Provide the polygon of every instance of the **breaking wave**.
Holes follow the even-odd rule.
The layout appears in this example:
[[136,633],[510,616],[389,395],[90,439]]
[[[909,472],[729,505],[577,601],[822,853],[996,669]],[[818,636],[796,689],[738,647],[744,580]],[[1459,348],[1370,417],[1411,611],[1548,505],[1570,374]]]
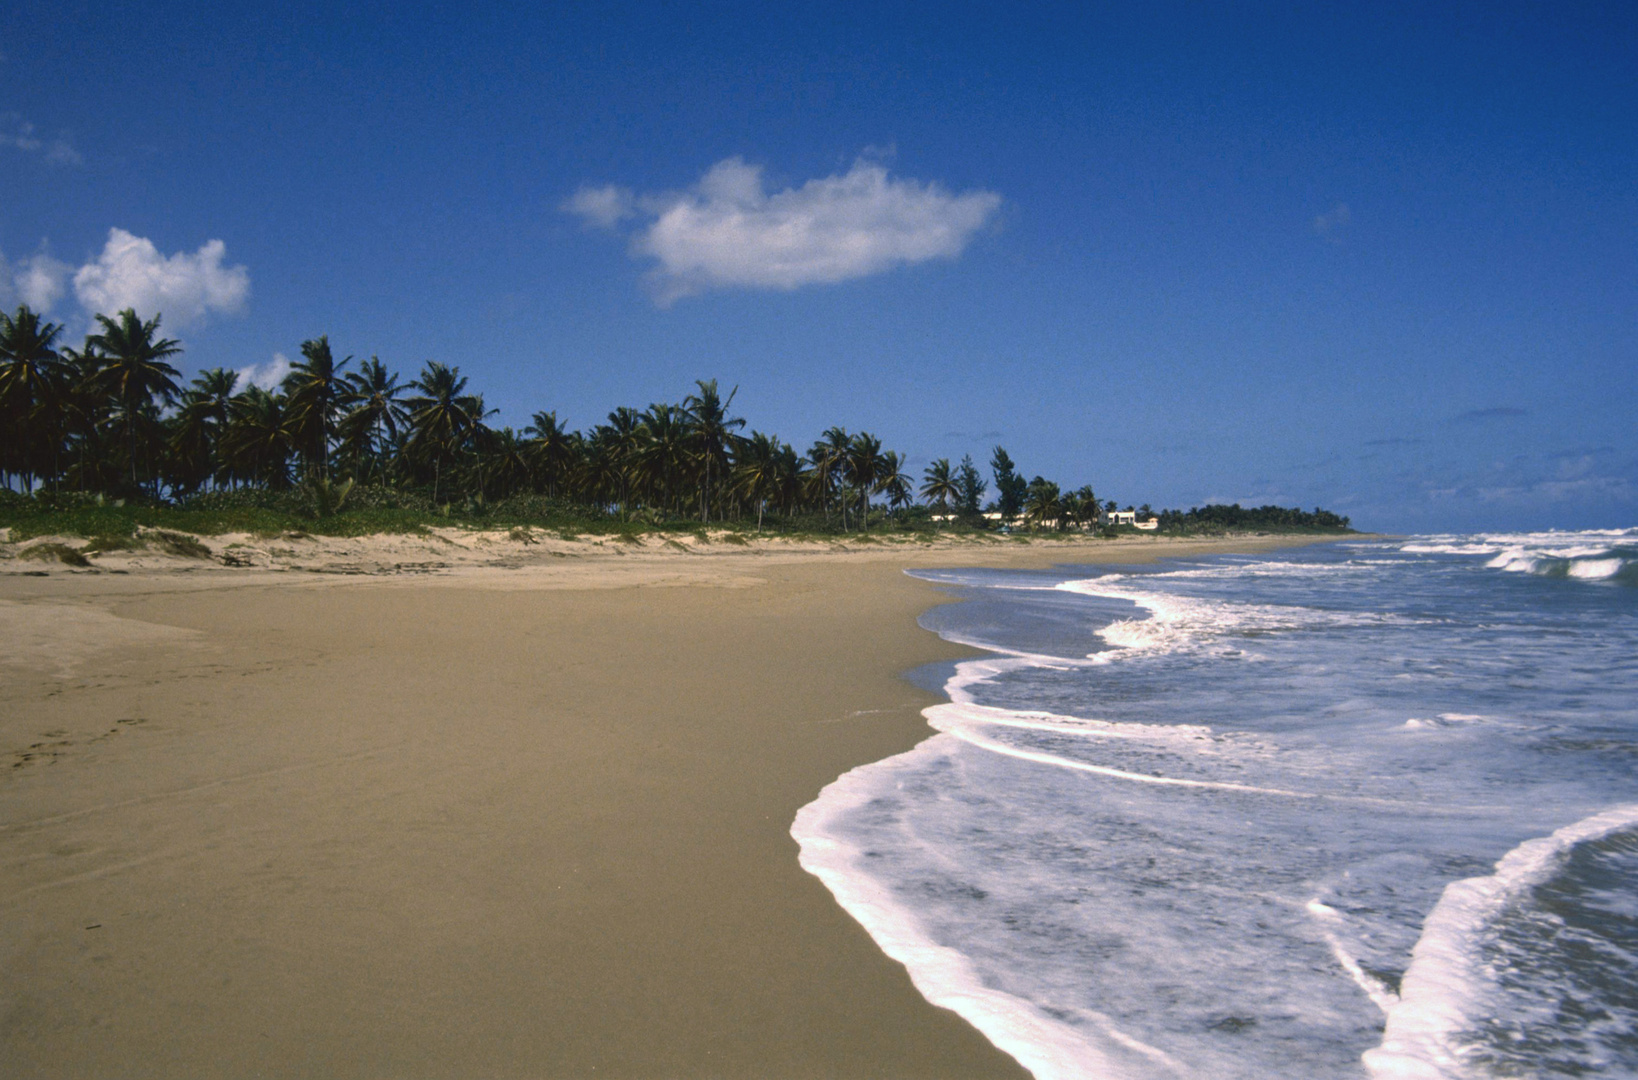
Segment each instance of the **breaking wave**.
[[1437,536],[1420,538],[1402,544],[1400,550],[1409,553],[1478,556],[1487,556],[1486,568],[1549,577],[1638,585],[1638,529],[1564,532],[1474,534],[1470,536]]
[[1565,579],[1619,582],[1638,530],[1593,534],[1504,534],[1331,544],[1275,559],[1233,557],[1147,568],[925,572],[967,601],[930,610],[922,624],[981,653],[940,670],[946,700],[925,710],[931,736],[910,752],[849,771],[800,812],[792,828],[802,860],[934,1003],[953,1009],[1039,1077],[1259,1079],[1270,1076],[1409,1080],[1638,1075],[1638,622],[1630,590],[1556,586],[1552,572],[1503,560],[1562,559]]

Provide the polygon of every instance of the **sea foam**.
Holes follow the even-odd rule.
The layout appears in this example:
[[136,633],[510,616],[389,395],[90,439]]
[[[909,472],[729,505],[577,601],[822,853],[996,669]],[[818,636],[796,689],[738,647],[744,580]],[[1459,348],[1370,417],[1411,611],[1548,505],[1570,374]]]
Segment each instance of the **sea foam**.
[[[1638,1045],[1624,1046],[1623,1026],[1638,1015],[1598,987],[1638,972],[1638,940],[1599,934],[1630,907],[1620,882],[1638,881],[1638,850],[1611,859],[1574,940],[1604,957],[1587,982],[1565,975],[1550,909],[1531,906],[1583,826],[1630,795],[1638,748],[1638,644],[1631,593],[1549,573],[1509,574],[1487,565],[1508,546],[1491,540],[1475,551],[1403,551],[1400,541],[1351,541],[1284,558],[1169,564],[1150,570],[926,573],[970,601],[930,610],[922,624],[985,653],[949,668],[944,703],[925,710],[931,736],[907,754],[853,770],[826,788],[792,826],[803,860],[933,1002],[952,1008],[1040,1077],[1358,1078],[1367,1060],[1378,1076],[1559,1075],[1638,1075]],[[1539,1037],[1557,1001],[1586,1001],[1594,1018],[1565,1039]],[[1514,967],[1492,986],[1488,965],[1499,954]],[[1481,910],[1462,901],[1474,888],[1500,905]],[[1584,561],[1615,549],[1579,537]],[[1567,871],[1570,891],[1593,879]]]
[[1403,543],[1400,550],[1408,553],[1489,556],[1486,567],[1507,572],[1598,581],[1638,582],[1638,529],[1619,530],[1591,530],[1575,532],[1501,533],[1421,538]]
[[1016,1059],[1039,1080],[1079,1080],[1090,1074],[1116,1078],[1159,1075],[1182,1076],[1176,1062],[1162,1051],[1120,1032],[1106,1017],[1083,1011],[1079,1025],[1068,1024],[1024,999],[990,986],[962,952],[934,942],[905,903],[875,879],[864,865],[872,854],[845,840],[837,822],[880,798],[886,774],[915,771],[925,758],[939,754],[941,736],[930,739],[897,758],[852,770],[824,788],[817,800],[800,809],[790,832],[800,847],[799,865],[822,881],[847,913],[860,923],[886,955],[904,965],[918,991],[932,1004],[953,1010],[980,1031],[993,1044]]
[[1390,1004],[1382,1044],[1363,1055],[1371,1077],[1381,1080],[1470,1080],[1474,1075],[1461,1038],[1482,1014],[1497,986],[1482,957],[1486,936],[1505,907],[1548,878],[1576,845],[1638,826],[1638,803],[1608,809],[1514,848],[1497,863],[1493,874],[1450,883],[1427,918],[1402,981],[1398,999]]

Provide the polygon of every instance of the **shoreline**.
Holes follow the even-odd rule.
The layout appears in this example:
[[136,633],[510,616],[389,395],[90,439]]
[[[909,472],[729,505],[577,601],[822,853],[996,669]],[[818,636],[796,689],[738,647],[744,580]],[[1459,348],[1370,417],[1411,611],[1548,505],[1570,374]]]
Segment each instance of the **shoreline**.
[[756,534],[721,528],[684,533],[578,534],[533,527],[483,528],[456,525],[413,532],[338,536],[291,530],[280,533],[187,533],[142,526],[134,537],[112,540],[64,534],[43,534],[13,539],[11,527],[0,527],[0,580],[8,576],[192,574],[243,582],[255,574],[319,574],[357,578],[449,576],[483,570],[537,577],[543,572],[584,582],[586,565],[666,566],[675,572],[692,563],[747,556],[777,560],[825,555],[888,557],[921,554],[945,566],[949,557],[986,559],[1035,552],[1097,556],[1090,561],[1120,562],[1161,558],[1196,550],[1260,550],[1374,535],[1363,533],[1245,533],[1208,537],[1130,535],[1108,540],[1084,533],[847,533],[823,537]]
[[789,828],[797,810],[848,769],[907,750],[930,735],[920,709],[942,699],[903,680],[910,668],[970,654],[915,624],[940,595],[899,571],[913,566],[1044,565],[1267,550],[1313,541],[1311,536],[1204,541],[1069,542],[865,550],[612,555],[388,576],[246,569],[129,568],[127,573],[0,574],[0,627],[13,643],[0,693],[0,861],[7,932],[0,941],[0,1054],[9,1075],[802,1076],[1026,1076],[955,1014],[931,1006],[798,861]]

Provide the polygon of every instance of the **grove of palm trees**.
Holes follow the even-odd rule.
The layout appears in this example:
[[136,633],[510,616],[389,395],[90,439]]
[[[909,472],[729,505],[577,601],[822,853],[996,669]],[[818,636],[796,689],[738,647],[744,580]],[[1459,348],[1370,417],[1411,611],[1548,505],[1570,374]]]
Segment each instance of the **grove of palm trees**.
[[[861,531],[887,522],[900,527],[983,527],[985,481],[971,461],[934,460],[919,485],[904,471],[904,459],[873,434],[829,427],[804,452],[775,435],[748,429],[714,380],[700,380],[680,402],[617,408],[587,432],[567,430],[552,411],[537,412],[523,431],[489,425],[492,411],[455,366],[430,361],[408,381],[374,357],[337,359],[324,335],[301,343],[301,358],[277,386],[261,387],[222,367],[205,370],[187,384],[171,361],[183,348],[160,333],[161,317],[143,321],[132,309],[95,317],[95,329],[77,350],[61,342],[63,329],[24,306],[0,317],[0,500],[8,515],[114,508],[186,515],[224,527],[260,514],[259,520],[330,518],[332,525],[364,531],[433,517],[621,528],[719,524],[803,532]],[[1044,530],[1096,524],[1100,505],[1089,486],[1069,493],[1039,476],[1026,482],[999,446],[991,464],[1000,520]],[[1346,527],[1346,518],[1270,508],[1198,520],[1303,527]],[[1200,511],[1163,513],[1168,529],[1185,532]]]
[[[523,432],[488,424],[493,413],[456,367],[431,361],[408,381],[377,359],[336,358],[325,336],[306,341],[288,376],[271,389],[249,384],[229,369],[208,369],[186,384],[171,362],[182,347],[161,334],[159,317],[144,321],[131,310],[96,318],[97,329],[78,350],[61,343],[62,329],[25,307],[0,318],[0,410],[6,436],[0,446],[0,477],[9,495],[56,508],[88,501],[219,509],[257,507],[326,513],[347,507],[386,507],[452,516],[601,517],[623,522],[749,522],[847,530],[908,508],[915,497],[901,458],[872,435],[831,428],[804,454],[776,436],[746,429],[715,382],[702,380],[681,402],[617,408],[587,433],[567,430],[552,411],[537,412]],[[951,501],[935,483],[933,501]]]

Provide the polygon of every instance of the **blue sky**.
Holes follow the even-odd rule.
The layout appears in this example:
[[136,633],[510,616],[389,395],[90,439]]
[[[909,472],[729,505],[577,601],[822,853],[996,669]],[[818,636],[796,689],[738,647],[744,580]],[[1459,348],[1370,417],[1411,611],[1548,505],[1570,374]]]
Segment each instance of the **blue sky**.
[[1184,507],[1212,500],[1322,505],[1382,530],[1638,525],[1638,8],[1630,4],[1337,5],[536,5],[471,14],[439,6],[111,5],[27,3],[0,46],[0,303],[42,302],[77,335],[104,304],[152,309],[187,347],[182,366],[268,370],[313,335],[411,374],[430,358],[458,365],[510,425],[543,408],[586,428],[616,405],[680,399],[700,377],[738,386],[740,414],[803,448],[831,424],[874,431],[915,465],[1004,445],[1024,469],[1125,502]]

